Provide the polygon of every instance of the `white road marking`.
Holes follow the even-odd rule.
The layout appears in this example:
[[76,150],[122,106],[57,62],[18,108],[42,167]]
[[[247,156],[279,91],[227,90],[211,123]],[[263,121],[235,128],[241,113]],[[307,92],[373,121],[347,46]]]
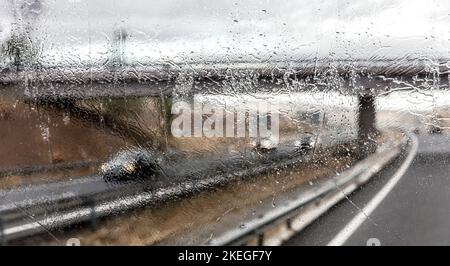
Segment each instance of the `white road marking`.
[[418,147],[418,141],[415,135],[411,134],[409,136],[412,142],[411,150],[407,157],[400,167],[386,184],[354,218],[326,245],[329,246],[342,246],[354,233],[361,225],[372,213],[385,198],[392,190],[408,169],[417,153]]

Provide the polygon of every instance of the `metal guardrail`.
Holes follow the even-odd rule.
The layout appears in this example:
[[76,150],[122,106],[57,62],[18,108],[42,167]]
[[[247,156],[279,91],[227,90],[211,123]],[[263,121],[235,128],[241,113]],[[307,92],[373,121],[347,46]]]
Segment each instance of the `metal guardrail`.
[[[361,185],[369,181],[371,177],[377,173],[399,156],[402,149],[404,149],[407,143],[406,137],[401,143],[389,147],[383,146],[381,151],[375,153],[362,160],[348,170],[343,172],[336,176],[323,179],[311,186],[306,188],[305,187],[289,192],[290,196],[285,202],[276,208],[267,208],[262,217],[257,217],[245,223],[245,227],[229,230],[212,238],[208,243],[210,245],[244,245],[248,244],[257,245],[278,245],[291,236],[300,231],[334,205],[346,197]],[[270,233],[275,228],[276,234]]]
[[1,235],[4,242],[46,232],[76,223],[85,222],[95,223],[98,218],[141,207],[152,205],[186,196],[228,184],[232,182],[278,169],[291,166],[297,163],[308,159],[309,155],[295,148],[288,148],[275,150],[263,155],[256,151],[249,153],[247,158],[243,159],[240,157],[217,160],[187,160],[183,162],[160,163],[163,173],[147,180],[139,180],[135,182],[107,182],[99,175],[82,178],[71,181],[0,191],[0,199]]

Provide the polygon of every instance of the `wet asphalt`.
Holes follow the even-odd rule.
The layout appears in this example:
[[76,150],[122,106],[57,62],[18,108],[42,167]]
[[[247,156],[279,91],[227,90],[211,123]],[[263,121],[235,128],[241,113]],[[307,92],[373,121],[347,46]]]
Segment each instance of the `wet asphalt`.
[[[411,164],[400,180],[375,209],[344,243],[346,245],[450,245],[450,135],[418,135],[418,151]],[[406,150],[392,163],[373,177],[369,182],[350,195],[347,200],[342,201],[302,231],[287,241],[284,245],[327,245],[371,200],[386,184],[399,168],[404,161],[410,149]]]

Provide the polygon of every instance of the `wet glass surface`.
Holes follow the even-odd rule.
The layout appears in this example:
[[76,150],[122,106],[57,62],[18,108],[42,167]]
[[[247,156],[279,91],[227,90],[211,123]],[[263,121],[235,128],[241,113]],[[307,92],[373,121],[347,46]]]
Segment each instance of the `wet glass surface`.
[[[75,237],[84,245],[125,244],[129,245],[226,244],[350,244],[363,245],[376,239],[387,244],[450,243],[445,234],[438,234],[446,226],[445,204],[439,203],[448,196],[445,170],[435,166],[447,165],[449,117],[449,83],[450,5],[446,2],[397,1],[318,2],[314,1],[168,1],[0,0],[0,241],[5,244],[60,245]],[[433,211],[422,211],[439,223],[431,237],[419,234],[424,226],[417,226],[419,233],[413,234],[388,221],[400,221],[416,195],[426,204],[441,206]],[[366,208],[390,180],[398,186],[382,197],[394,217],[385,216],[374,200],[374,209]],[[368,214],[349,236],[340,232],[357,212]],[[433,196],[420,198],[421,190],[434,191]],[[263,238],[251,232],[266,227]],[[411,216],[412,224],[422,224],[421,217]],[[403,176],[410,176],[411,183],[402,184]]]

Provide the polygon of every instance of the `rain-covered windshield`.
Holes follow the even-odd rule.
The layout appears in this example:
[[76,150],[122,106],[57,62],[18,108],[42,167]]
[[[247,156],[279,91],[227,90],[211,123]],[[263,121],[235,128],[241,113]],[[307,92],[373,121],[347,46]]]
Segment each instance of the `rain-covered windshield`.
[[449,191],[448,169],[450,113],[449,71],[450,65],[450,5],[448,1],[308,1],[145,0],[122,1],[98,0],[0,0],[0,243],[8,245],[393,245],[450,244],[448,205]]

